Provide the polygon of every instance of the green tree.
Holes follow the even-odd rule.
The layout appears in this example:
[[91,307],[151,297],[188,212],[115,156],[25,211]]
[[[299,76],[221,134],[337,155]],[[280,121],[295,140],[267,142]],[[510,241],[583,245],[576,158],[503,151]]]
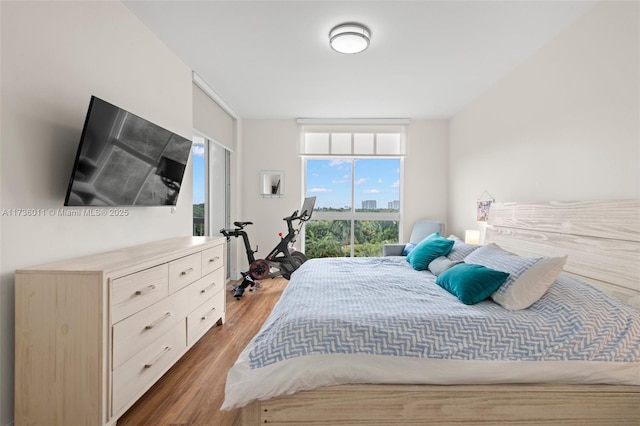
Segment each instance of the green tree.
[[[350,256],[351,220],[313,220],[305,224],[305,253],[309,258],[324,257]],[[395,221],[358,220],[354,221],[354,255],[358,257],[365,256],[382,256],[382,248],[385,243],[393,243],[398,241],[398,229],[399,223]]]
[[199,204],[193,204],[193,236],[204,236],[204,203]]

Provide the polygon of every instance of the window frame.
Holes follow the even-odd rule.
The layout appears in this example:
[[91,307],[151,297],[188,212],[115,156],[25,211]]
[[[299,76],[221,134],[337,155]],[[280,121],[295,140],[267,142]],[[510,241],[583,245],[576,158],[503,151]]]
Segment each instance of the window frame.
[[[404,158],[407,154],[407,133],[410,120],[406,119],[298,119],[299,133],[298,151],[302,162],[301,166],[302,174],[302,198],[311,194],[307,194],[307,160],[311,159],[322,160],[352,160],[351,181],[351,210],[347,212],[327,212],[315,211],[311,220],[348,220],[351,228],[350,239],[350,255],[354,257],[355,237],[355,221],[398,221],[398,242],[403,231],[404,187]],[[388,158],[399,159],[400,165],[399,179],[400,183],[399,194],[399,208],[397,213],[385,212],[357,212],[355,202],[356,197],[355,190],[355,160],[378,159]],[[328,134],[328,140],[325,152],[307,152],[306,134]],[[382,134],[399,134],[397,149],[397,153],[392,154],[379,152],[378,136]],[[346,133],[351,133],[351,145],[348,153],[336,154],[332,145],[332,139],[334,134],[341,137]],[[355,153],[358,150],[356,140],[358,134],[373,134],[373,152],[369,154]],[[306,242],[302,232],[301,244],[304,250]]]
[[[329,161],[338,159],[352,161],[351,174],[351,207],[350,211],[331,212],[319,211],[314,211],[313,215],[311,220],[334,220],[349,221],[351,230],[350,235],[350,256],[354,258],[355,248],[355,221],[398,221],[398,241],[400,241],[400,237],[402,230],[403,189],[404,163],[404,156],[331,156],[305,155],[301,156],[303,175],[303,182],[302,186],[303,196],[311,196],[314,194],[307,194],[307,160],[325,160]],[[395,159],[399,160],[399,176],[400,182],[399,201],[400,203],[398,212],[360,212],[356,211],[356,205],[355,201],[356,197],[355,185],[356,181],[356,169],[355,164],[356,160],[369,160],[372,159]],[[302,247],[305,248],[304,233],[302,233]]]

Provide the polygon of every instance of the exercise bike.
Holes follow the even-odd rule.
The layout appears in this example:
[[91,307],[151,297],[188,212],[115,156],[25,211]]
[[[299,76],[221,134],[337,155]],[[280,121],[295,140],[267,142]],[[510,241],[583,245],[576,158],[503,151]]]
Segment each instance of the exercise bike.
[[[260,287],[255,281],[281,276],[288,280],[293,272],[299,268],[308,258],[303,253],[290,246],[294,242],[303,224],[310,219],[314,208],[316,197],[306,197],[300,212],[296,210],[290,216],[283,218],[287,223],[288,231],[286,235],[279,233],[280,241],[264,259],[255,259],[254,253],[257,253],[258,249],[252,250],[245,227],[254,223],[250,222],[234,222],[236,229],[221,229],[220,233],[229,241],[231,237],[242,237],[244,244],[249,265],[249,270],[241,273],[243,280],[241,284],[232,286],[234,297],[238,300],[242,297],[247,287],[252,291]],[[295,220],[299,220],[298,229],[294,228],[293,224]]]

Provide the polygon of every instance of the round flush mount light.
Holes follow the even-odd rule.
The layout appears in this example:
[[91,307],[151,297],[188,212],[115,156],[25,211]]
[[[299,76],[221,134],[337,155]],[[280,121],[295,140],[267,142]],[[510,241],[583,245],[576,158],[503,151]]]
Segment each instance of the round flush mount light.
[[356,23],[343,23],[333,28],[329,34],[330,46],[336,51],[340,53],[351,54],[359,53],[365,50],[369,46],[370,40],[370,31],[366,26]]

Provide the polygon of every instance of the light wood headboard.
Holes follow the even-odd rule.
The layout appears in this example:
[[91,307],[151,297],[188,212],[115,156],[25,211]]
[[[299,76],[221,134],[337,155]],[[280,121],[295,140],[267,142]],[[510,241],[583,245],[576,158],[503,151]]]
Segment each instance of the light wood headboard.
[[599,201],[526,203],[495,203],[491,205],[485,243],[494,242],[504,249],[523,256],[554,256],[569,255],[564,271],[603,290],[612,296],[640,309],[640,199]]

